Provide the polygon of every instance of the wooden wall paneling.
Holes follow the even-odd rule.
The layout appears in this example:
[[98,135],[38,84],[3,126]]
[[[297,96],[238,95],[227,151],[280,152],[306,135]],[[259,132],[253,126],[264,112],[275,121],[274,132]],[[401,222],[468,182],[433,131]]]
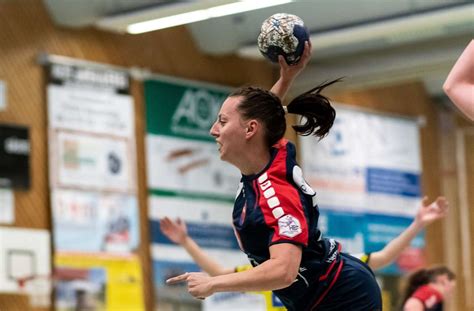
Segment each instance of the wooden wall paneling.
[[474,290],[474,243],[471,241],[474,241],[474,172],[474,127],[471,122],[469,129],[469,134],[466,134],[465,139],[465,151],[466,167],[467,183],[466,187],[468,192],[467,203],[468,212],[469,218],[469,232],[466,234],[469,234],[468,241],[470,241],[470,268],[469,266],[471,276],[470,283],[470,287],[465,289],[465,294],[470,296],[468,301],[467,299],[467,310],[474,310],[474,297],[472,294]]
[[154,293],[152,263],[150,253],[150,233],[148,225],[148,220],[147,197],[148,197],[146,180],[146,171],[145,146],[144,133],[146,132],[145,115],[145,109],[143,91],[143,85],[137,81],[132,81],[131,88],[131,92],[135,101],[135,126],[137,155],[136,153],[138,191],[137,195],[139,204],[140,232],[140,246],[138,252],[141,264],[144,286],[144,295],[147,310],[152,310],[154,305]]
[[[461,259],[460,244],[459,208],[457,171],[456,154],[456,130],[454,120],[452,113],[440,111],[440,126],[439,130],[440,136],[440,143],[439,148],[440,152],[441,170],[440,179],[443,195],[445,195],[450,204],[450,210],[448,216],[443,224],[443,242],[445,246],[444,251],[444,261],[458,276],[462,264]],[[459,306],[454,307],[456,303],[463,300],[463,295],[462,284],[458,284],[458,289],[454,292],[454,296],[449,306],[450,310],[459,310]]]
[[[138,35],[125,35],[105,32],[91,28],[77,29],[59,28],[53,24],[45,9],[41,0],[23,0],[19,1],[0,1],[0,79],[6,81],[8,93],[8,105],[6,110],[0,112],[0,122],[25,124],[30,127],[31,141],[31,171],[32,185],[29,191],[15,191],[15,208],[16,218],[14,226],[21,227],[51,229],[49,202],[45,82],[42,67],[35,62],[39,52],[43,52],[119,66],[144,68],[156,73],[226,85],[237,86],[248,83],[271,86],[275,71],[264,61],[246,61],[232,55],[226,56],[210,56],[202,54],[196,47],[185,27],[177,27],[172,29]],[[135,111],[137,154],[138,192],[141,228],[141,245],[138,253],[141,259],[144,278],[144,291],[147,310],[152,310],[154,305],[151,264],[149,252],[149,241],[144,144],[145,123],[142,85],[140,81],[133,81],[131,89],[135,102]],[[0,299],[8,304],[14,310],[25,310],[23,298],[13,295],[6,296],[0,295]]]
[[474,290],[474,245],[472,242],[474,239],[474,145],[474,125],[464,120],[458,118],[456,132],[457,192],[458,225],[459,239],[459,266],[456,272],[457,276],[457,298],[456,305],[459,309],[466,310],[474,310],[474,298],[472,294]]

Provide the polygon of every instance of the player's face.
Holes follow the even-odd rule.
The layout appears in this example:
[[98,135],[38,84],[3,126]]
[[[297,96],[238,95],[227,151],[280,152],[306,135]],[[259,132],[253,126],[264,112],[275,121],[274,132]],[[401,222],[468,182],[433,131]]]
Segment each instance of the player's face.
[[217,144],[221,159],[232,164],[238,164],[239,155],[244,151],[246,129],[244,121],[243,121],[237,108],[242,98],[243,97],[228,97],[224,102],[219,112],[217,119],[211,128],[210,133],[215,139]]
[[448,275],[439,275],[437,279],[437,283],[441,285],[443,287],[444,297],[447,298],[451,297],[453,293],[454,289],[456,285],[456,281],[451,279],[449,279]]
[[456,286],[456,281],[454,280],[450,280],[448,279],[445,283],[445,294],[446,298],[450,298],[453,294],[454,290]]

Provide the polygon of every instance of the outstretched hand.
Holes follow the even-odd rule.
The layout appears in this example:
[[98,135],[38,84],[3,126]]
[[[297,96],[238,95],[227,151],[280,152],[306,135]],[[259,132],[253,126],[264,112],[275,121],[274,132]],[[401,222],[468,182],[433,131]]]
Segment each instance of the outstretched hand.
[[181,275],[174,277],[170,278],[165,282],[169,285],[175,284],[183,282],[187,282],[188,292],[194,297],[199,299],[203,299],[213,294],[212,286],[210,282],[212,277],[204,273],[200,272],[192,272],[190,273],[188,272]]
[[291,65],[287,65],[285,58],[281,55],[278,56],[278,60],[280,67],[280,77],[285,80],[289,81],[293,81],[299,73],[301,73],[306,66],[309,62],[311,58],[312,50],[311,42],[306,40],[304,51],[298,63]]
[[418,223],[424,227],[430,224],[439,219],[443,218],[448,214],[449,204],[445,197],[439,197],[433,202],[429,205],[428,197],[425,196],[422,201],[422,204],[418,211],[415,219]]
[[167,217],[160,220],[160,228],[163,234],[173,242],[177,244],[182,245],[187,237],[188,236],[187,231],[186,223],[179,218],[175,221],[174,221]]

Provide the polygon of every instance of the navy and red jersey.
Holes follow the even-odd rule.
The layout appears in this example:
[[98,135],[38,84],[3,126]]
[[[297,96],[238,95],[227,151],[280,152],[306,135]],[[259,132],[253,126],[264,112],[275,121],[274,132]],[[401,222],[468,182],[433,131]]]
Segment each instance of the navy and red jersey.
[[411,297],[420,300],[423,304],[425,311],[443,311],[443,297],[440,292],[428,285],[425,285],[418,288]]
[[246,253],[252,265],[257,266],[270,258],[269,247],[274,244],[281,243],[292,243],[302,247],[302,258],[297,279],[289,287],[273,291],[289,310],[310,310],[326,295],[328,290],[334,283],[341,270],[343,262],[339,252],[340,246],[335,240],[321,239],[321,234],[317,226],[319,215],[319,211],[315,201],[315,193],[303,178],[302,172],[295,159],[295,146],[286,140],[282,140],[272,148],[271,160],[264,170],[258,174],[250,176],[243,175],[233,210],[233,223],[241,249]]

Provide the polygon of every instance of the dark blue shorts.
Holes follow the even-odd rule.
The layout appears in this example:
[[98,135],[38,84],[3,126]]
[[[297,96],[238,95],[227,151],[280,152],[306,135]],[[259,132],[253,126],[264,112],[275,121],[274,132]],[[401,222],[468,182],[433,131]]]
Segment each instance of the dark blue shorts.
[[381,292],[373,273],[367,265],[356,258],[342,252],[341,256],[344,263],[340,274],[335,284],[329,291],[321,303],[312,310],[316,311],[375,311],[381,311],[382,307]]

